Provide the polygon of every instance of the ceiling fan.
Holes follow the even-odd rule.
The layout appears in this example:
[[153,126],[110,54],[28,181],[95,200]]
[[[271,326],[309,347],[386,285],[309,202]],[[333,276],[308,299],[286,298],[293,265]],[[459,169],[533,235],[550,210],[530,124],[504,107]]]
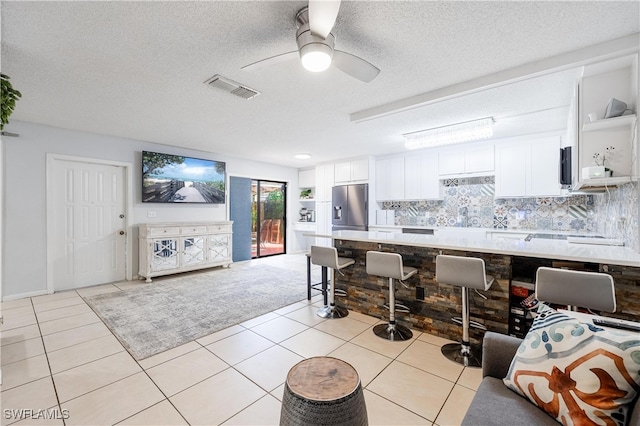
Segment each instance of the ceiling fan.
[[301,61],[304,68],[313,72],[320,72],[325,70],[332,64],[345,73],[364,82],[370,82],[379,74],[380,70],[372,64],[361,58],[343,51],[334,49],[335,37],[331,32],[335,23],[340,5],[340,0],[310,0],[308,6],[298,11],[295,20],[297,27],[296,38],[298,50],[281,54],[264,59],[242,67],[243,70],[255,70],[271,65],[291,60],[299,55]]

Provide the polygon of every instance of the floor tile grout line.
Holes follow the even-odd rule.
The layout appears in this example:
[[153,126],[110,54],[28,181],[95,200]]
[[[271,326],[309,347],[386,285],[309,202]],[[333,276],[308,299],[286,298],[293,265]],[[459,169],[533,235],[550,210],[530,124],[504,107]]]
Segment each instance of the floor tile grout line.
[[433,421],[435,425],[435,423],[444,408],[452,393],[455,388],[455,382],[453,387],[452,385],[452,387],[440,408],[436,416]]
[[372,393],[381,398],[394,405],[415,415],[432,423],[436,422],[431,420],[415,412],[409,408],[401,405],[372,390],[365,387],[363,390],[367,390],[367,391]]
[[[41,323],[45,323],[49,322],[62,320],[75,317],[81,315],[85,315],[88,313],[96,313],[89,307],[90,310],[85,312],[77,313],[70,315],[60,317],[51,319],[41,320],[38,317],[38,322]],[[45,312],[50,312],[57,309],[53,309],[48,311],[42,311]],[[78,305],[74,305],[70,306],[70,307],[77,306],[81,306],[79,303]],[[57,308],[60,309],[65,309],[69,307],[62,307],[63,308]],[[84,304],[88,306],[86,303]],[[36,316],[37,318],[37,313]]]
[[[42,335],[42,331],[39,324],[41,323],[37,322],[38,329],[44,350],[44,355],[47,362],[47,367],[49,371],[49,377],[51,381],[53,388],[59,412],[62,413],[62,406],[59,395],[55,380],[54,380],[48,353],[47,348],[44,341],[44,336]],[[62,418],[63,425],[67,425],[63,415]],[[34,299],[30,298],[32,306],[33,304],[33,300]],[[35,305],[34,307],[34,313],[35,311]]]

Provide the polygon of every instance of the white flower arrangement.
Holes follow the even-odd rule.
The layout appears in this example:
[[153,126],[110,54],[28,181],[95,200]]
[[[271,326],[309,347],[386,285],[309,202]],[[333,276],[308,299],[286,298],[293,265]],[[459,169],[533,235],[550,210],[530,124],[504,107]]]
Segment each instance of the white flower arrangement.
[[605,167],[605,171],[610,171],[610,169],[606,167],[605,161],[612,158],[615,148],[614,146],[610,146],[606,148],[604,153],[596,152],[593,156],[594,161],[597,166],[601,166]]

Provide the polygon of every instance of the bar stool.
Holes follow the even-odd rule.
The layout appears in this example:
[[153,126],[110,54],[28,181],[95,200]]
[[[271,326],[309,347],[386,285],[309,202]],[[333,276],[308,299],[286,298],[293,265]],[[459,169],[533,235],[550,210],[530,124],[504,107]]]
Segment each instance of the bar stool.
[[331,269],[331,273],[329,295],[329,304],[318,310],[317,315],[324,318],[342,318],[348,316],[348,310],[343,307],[339,307],[335,305],[336,288],[335,272],[340,270],[355,263],[354,259],[338,256],[337,248],[333,247],[311,246],[311,262],[316,265],[323,266]]
[[579,271],[545,267],[539,267],[536,273],[536,282],[535,287],[537,299],[545,302],[566,305],[568,310],[575,310],[579,307],[609,312],[616,312],[616,298],[613,278],[609,274],[595,272]]
[[469,332],[470,325],[478,328],[487,329],[482,325],[476,322],[471,322],[469,316],[469,300],[468,289],[483,290],[488,290],[494,281],[493,277],[486,275],[484,260],[479,258],[444,255],[437,255],[436,260],[436,282],[462,287],[462,317],[460,321],[462,325],[462,338],[460,343],[453,343],[442,346],[441,351],[445,357],[459,364],[471,367],[481,367],[482,349],[479,345],[470,345]]
[[327,268],[323,266],[321,268],[321,282],[312,284],[311,279],[311,252],[305,253],[306,257],[307,275],[307,300],[311,300],[311,294],[312,290],[318,291],[322,293],[325,307],[328,303],[328,277]]
[[388,278],[389,282],[389,323],[376,325],[373,329],[374,333],[379,337],[389,340],[396,341],[404,341],[412,338],[412,332],[407,328],[396,323],[395,318],[396,309],[400,312],[409,312],[409,308],[404,305],[395,303],[395,292],[394,279],[399,281],[404,285],[403,281],[416,274],[417,270],[416,268],[404,266],[402,256],[396,253],[390,253],[374,251],[368,251],[366,254],[366,270],[368,274],[375,275]]

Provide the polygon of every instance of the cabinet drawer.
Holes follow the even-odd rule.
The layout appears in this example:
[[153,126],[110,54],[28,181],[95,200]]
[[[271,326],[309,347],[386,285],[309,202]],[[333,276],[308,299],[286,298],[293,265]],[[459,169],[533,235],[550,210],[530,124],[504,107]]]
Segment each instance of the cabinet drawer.
[[180,227],[160,227],[156,228],[149,228],[148,231],[147,235],[151,237],[161,236],[168,235],[178,235],[180,232]]
[[212,225],[208,226],[208,233],[231,233],[232,229],[231,225],[226,224],[223,224],[219,225]]
[[185,226],[180,228],[180,231],[182,235],[191,235],[206,234],[207,232],[207,226]]

